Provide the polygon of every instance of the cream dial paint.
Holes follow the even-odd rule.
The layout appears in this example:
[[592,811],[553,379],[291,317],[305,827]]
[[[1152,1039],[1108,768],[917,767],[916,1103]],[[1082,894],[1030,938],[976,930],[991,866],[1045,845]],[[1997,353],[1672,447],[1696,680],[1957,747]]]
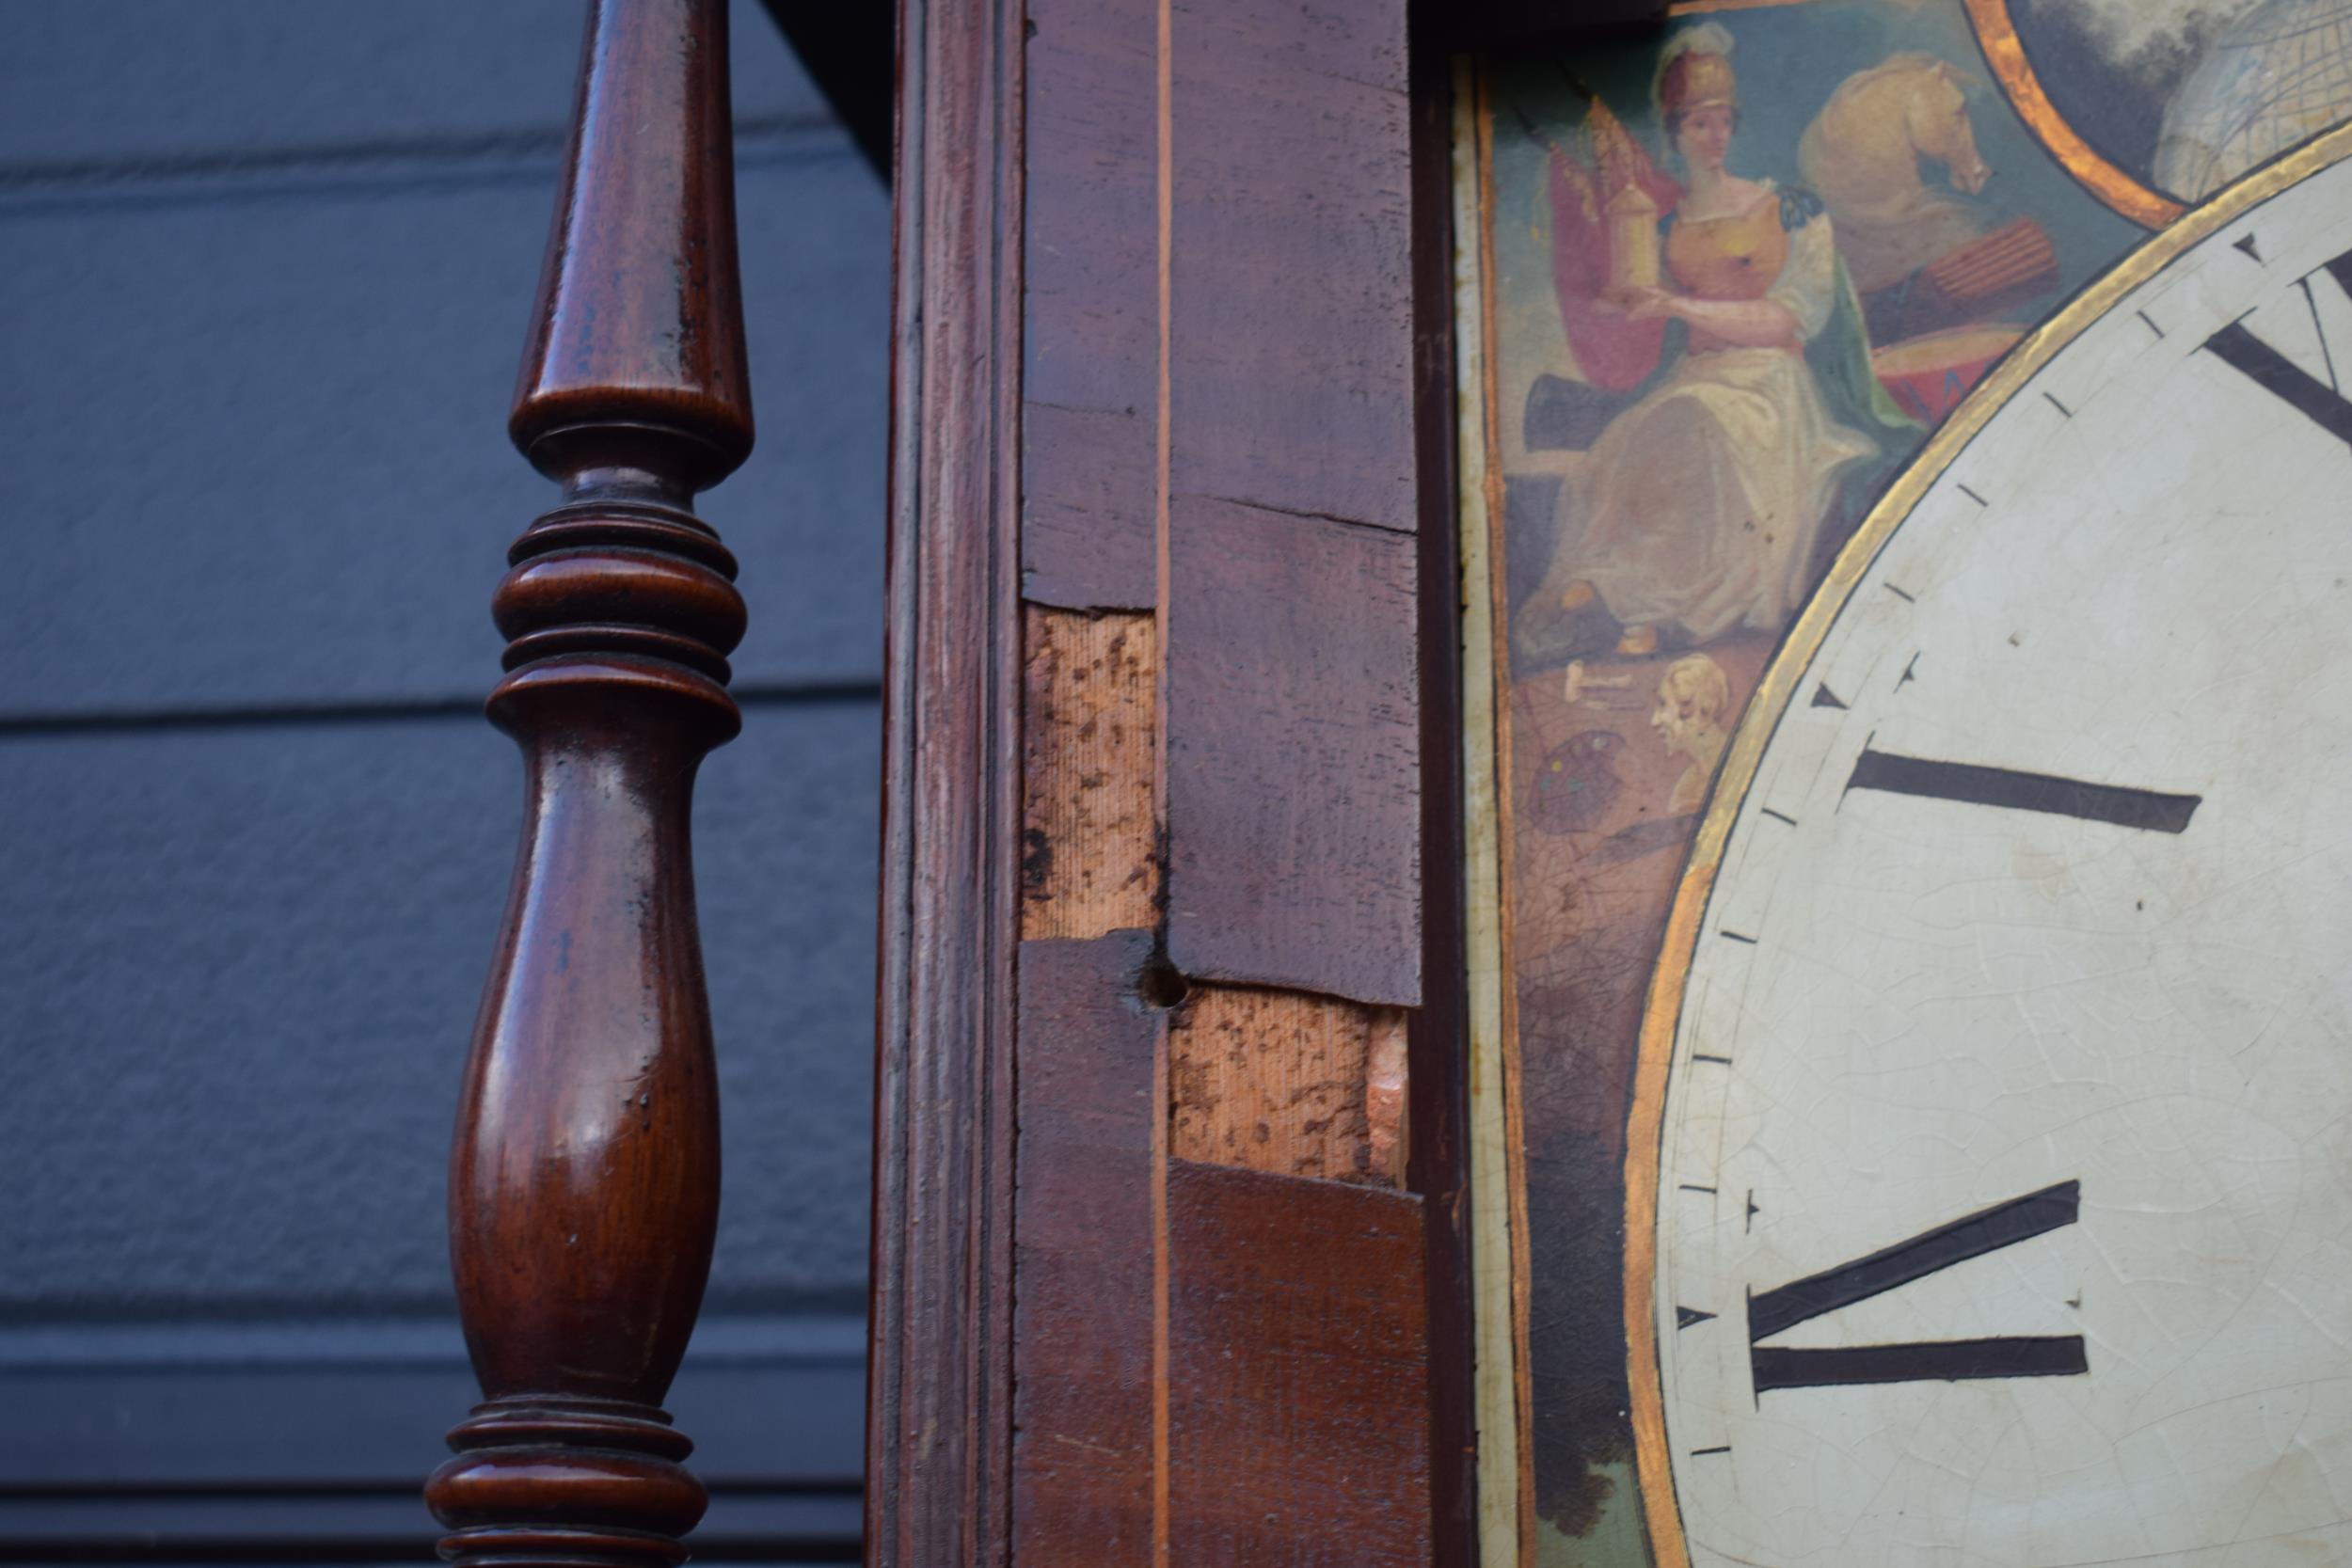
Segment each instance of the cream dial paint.
[[1710,1568],[2039,1568],[2096,1563],[2216,1568],[2352,1562],[2352,166],[2336,161],[2233,214],[2120,296],[2012,388],[1889,531],[1821,631],[1796,633],[1746,776],[1692,942],[1655,1126],[1654,1211],[1654,1369],[1636,1365],[1637,1403],[1651,1400],[1645,1481],[1672,1480],[1659,1555]]

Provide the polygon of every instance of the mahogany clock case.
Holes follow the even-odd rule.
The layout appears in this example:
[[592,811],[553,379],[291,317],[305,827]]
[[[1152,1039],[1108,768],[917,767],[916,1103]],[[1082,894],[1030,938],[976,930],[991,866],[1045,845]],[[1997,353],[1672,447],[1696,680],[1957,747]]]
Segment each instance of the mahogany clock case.
[[[1629,1390],[1627,1123],[1651,981],[1708,785],[1770,655],[1871,503],[2005,351],[2191,200],[2051,73],[2051,5],[1989,0],[1704,0],[1643,31],[1542,37],[1378,3],[1319,10],[1256,3],[927,6],[902,8],[890,657],[868,1553],[877,1564],[980,1560],[1365,1561],[1640,1560],[1646,1549]],[[1763,519],[1679,507],[1676,485],[1754,471],[1762,443],[1718,438],[1734,404],[1804,442]],[[1655,396],[1692,369],[1726,370],[1769,316],[1808,346],[1750,364],[1756,385]],[[1689,582],[1689,562],[1746,524],[1724,584]],[[1893,218],[1866,198],[1891,145]]]

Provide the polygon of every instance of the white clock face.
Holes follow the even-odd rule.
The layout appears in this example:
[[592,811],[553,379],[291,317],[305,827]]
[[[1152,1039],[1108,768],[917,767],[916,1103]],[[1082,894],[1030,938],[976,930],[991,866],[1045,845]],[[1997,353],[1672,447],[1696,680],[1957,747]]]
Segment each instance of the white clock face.
[[1690,1563],[1833,1568],[2122,1563],[2142,1567],[2352,1563],[2352,164],[2333,163],[2238,212],[2116,300],[2020,385],[1921,493],[1827,623],[1755,762],[1692,940],[1655,1126],[1655,1424]]

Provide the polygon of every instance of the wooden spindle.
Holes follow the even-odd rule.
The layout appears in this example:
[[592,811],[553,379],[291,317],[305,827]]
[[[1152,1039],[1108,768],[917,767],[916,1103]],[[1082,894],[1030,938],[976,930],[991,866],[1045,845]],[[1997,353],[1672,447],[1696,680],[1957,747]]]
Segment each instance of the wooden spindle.
[[726,659],[745,626],[732,557],[690,505],[747,456],[753,437],[737,276],[724,0],[594,0],[566,167],[509,434],[563,498],[516,542],[493,610],[509,645],[488,716],[521,744],[527,774],[524,839],[466,1072],[452,1165],[452,1251],[461,1318],[485,1400],[449,1436],[454,1454],[427,1482],[446,1557],[463,1564],[675,1564],[707,1498],[682,1463],[692,1447],[661,1408],[694,1324],[711,1257],[720,1177],[717,1093],[689,852],[690,791],[701,756],[739,729]]

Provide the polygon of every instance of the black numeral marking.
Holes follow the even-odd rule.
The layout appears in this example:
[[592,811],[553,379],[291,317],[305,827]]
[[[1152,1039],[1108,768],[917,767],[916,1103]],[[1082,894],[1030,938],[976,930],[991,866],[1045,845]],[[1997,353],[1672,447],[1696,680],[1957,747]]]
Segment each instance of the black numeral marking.
[[2179,833],[2186,829],[2202,797],[2095,784],[2063,777],[1990,766],[1927,759],[1877,751],[1867,746],[1857,758],[1846,787],[2067,816],[2153,832]]
[[2008,1338],[1805,1350],[1751,1347],[1752,1366],[1756,1393],[1792,1388],[1927,1381],[1963,1381],[2087,1374],[2089,1370],[2081,1336]]
[[[2352,445],[2352,404],[2333,383],[2332,354],[2321,337],[2323,355],[2331,371],[2330,380],[2323,383],[2250,331],[2241,320],[2228,324],[2205,341],[2204,348],[2347,445]],[[2346,293],[2352,293],[2352,251],[2323,264]],[[2309,302],[2309,278],[2299,279]]]
[[1873,1297],[1942,1270],[2075,1223],[2079,1209],[2079,1181],[2069,1180],[1972,1214],[1855,1260],[1749,1298],[1747,1312],[1755,1394],[1788,1388],[1916,1381],[1947,1381],[2084,1374],[2089,1370],[2082,1336],[2020,1337],[1812,1349],[1765,1347],[1757,1342],[1806,1321]]

